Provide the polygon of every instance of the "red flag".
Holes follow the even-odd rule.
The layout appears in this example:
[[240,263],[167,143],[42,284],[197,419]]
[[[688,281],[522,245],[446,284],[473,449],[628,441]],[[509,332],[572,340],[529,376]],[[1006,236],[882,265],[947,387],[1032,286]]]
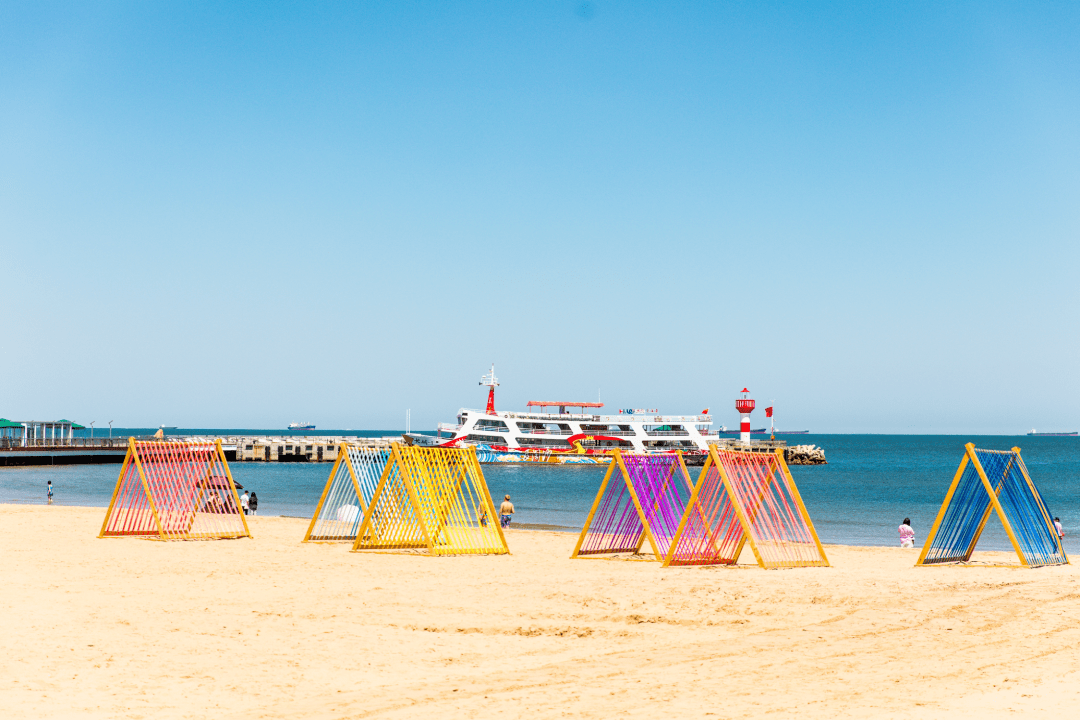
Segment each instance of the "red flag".
[[773,414],[773,406],[772,408],[771,406],[766,408],[765,413],[766,411],[766,417],[772,418]]
[[709,408],[707,408],[703,410],[701,414],[703,415],[707,415],[709,412]]

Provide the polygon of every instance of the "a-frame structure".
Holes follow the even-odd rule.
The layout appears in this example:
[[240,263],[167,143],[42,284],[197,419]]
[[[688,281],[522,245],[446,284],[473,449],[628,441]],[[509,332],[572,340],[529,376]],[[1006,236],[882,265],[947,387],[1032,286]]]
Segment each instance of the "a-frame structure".
[[721,450],[712,444],[707,460],[694,487],[692,497],[681,519],[669,552],[664,559],[664,566],[703,565],[734,565],[748,541],[759,566],[764,568],[830,566],[827,557],[780,448],[772,452]]
[[648,454],[625,454],[616,448],[571,557],[640,553],[647,541],[654,560],[663,560],[667,554],[692,493],[693,486],[681,452]]
[[337,456],[306,533],[303,541],[355,541],[360,524],[390,455],[389,448],[362,447],[343,442],[339,446]]
[[426,550],[429,555],[487,554],[508,554],[509,550],[489,491],[473,447],[464,448],[416,447],[392,443],[390,454],[358,529],[353,551],[371,551]]
[[128,449],[99,537],[142,537],[164,540],[223,539],[251,536],[220,441],[208,442],[172,442],[140,441],[130,438]]
[[1069,564],[1049,511],[1029,474],[1017,447],[1004,451],[976,449],[972,443],[967,443],[963,457],[924,545],[916,565],[969,562],[992,511],[996,512],[1022,566],[1034,567]]

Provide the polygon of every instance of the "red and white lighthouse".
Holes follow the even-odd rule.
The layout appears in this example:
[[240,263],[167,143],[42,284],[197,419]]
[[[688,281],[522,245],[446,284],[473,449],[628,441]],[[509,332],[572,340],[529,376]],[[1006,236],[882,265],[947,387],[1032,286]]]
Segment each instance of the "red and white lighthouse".
[[755,400],[748,398],[748,389],[744,388],[742,392],[744,397],[736,399],[736,408],[741,417],[740,424],[740,442],[749,444],[750,441],[751,429],[750,415],[755,407]]

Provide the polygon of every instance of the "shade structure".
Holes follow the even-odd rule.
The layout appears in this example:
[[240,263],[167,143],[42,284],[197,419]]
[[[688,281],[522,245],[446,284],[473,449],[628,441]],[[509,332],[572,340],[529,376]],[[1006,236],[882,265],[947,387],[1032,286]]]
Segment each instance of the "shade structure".
[[238,495],[220,442],[166,442],[138,441],[129,437],[129,446],[99,537],[144,537],[165,540],[217,539],[251,537],[246,520],[240,508]]
[[362,447],[344,442],[339,445],[336,459],[305,535],[304,541],[355,541],[358,529],[390,455],[389,448]]
[[616,448],[571,557],[577,557],[641,552],[647,540],[654,560],[662,560],[667,554],[692,493],[693,485],[680,452],[649,454],[625,454]]
[[450,448],[406,446],[394,442],[385,466],[363,516],[352,551],[388,551],[421,550],[430,555],[488,554],[508,554],[509,550],[474,448]]
[[700,473],[670,549],[664,560],[665,566],[698,565],[730,565],[736,563],[745,544],[749,542],[756,561],[763,568],[830,566],[824,550],[780,449],[770,452],[723,450],[711,445],[709,456]]
[[963,457],[918,559],[916,565],[925,565],[969,562],[992,512],[996,512],[1022,565],[1032,567],[1068,564],[1069,562],[1053,523],[1053,518],[1030,476],[1017,447],[1004,451],[978,449],[968,442]]

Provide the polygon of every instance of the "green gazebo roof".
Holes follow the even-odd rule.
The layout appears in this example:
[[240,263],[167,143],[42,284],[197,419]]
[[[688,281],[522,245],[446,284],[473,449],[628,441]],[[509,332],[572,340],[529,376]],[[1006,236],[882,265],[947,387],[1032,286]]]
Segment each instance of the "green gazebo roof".
[[0,428],[21,428],[23,427],[21,423],[16,423],[4,418],[0,418]]

